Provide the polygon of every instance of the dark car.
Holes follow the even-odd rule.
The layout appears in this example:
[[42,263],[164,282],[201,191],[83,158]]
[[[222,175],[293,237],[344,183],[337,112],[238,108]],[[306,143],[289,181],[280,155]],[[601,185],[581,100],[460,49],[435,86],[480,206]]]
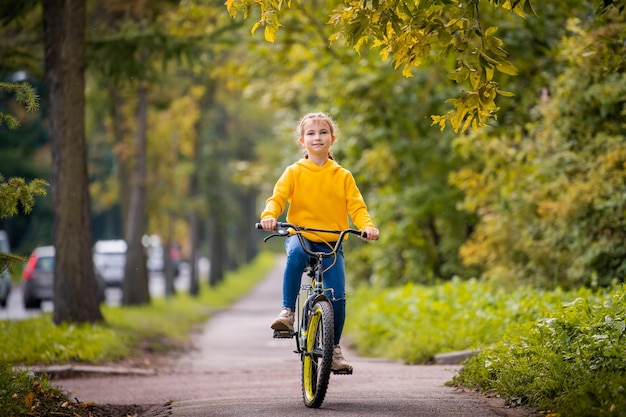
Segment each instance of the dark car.
[[[0,268],[0,307],[2,308],[6,307],[7,303],[11,290],[11,275],[9,272],[8,268]],[[10,252],[10,247],[7,234],[4,230],[0,230],[0,252],[7,254]]]
[[[41,307],[41,301],[53,300],[54,288],[54,269],[55,251],[53,246],[42,246],[35,249],[31,255],[23,272],[23,295],[24,307],[27,309],[35,309]],[[96,277],[98,292],[98,301],[103,302],[105,299],[105,289],[106,285],[100,274],[96,270]]]

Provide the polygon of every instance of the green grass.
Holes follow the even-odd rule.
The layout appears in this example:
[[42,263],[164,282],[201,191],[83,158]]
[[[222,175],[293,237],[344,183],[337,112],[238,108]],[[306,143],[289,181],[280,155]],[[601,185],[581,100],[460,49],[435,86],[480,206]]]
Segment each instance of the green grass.
[[[160,298],[154,299],[150,305],[135,307],[102,307],[105,323],[92,325],[63,324],[58,326],[53,324],[50,314],[45,314],[37,318],[19,321],[0,320],[0,416],[32,415],[37,416],[49,416],[52,410],[67,413],[58,415],[89,415],[89,410],[78,404],[69,404],[64,394],[50,385],[45,375],[36,375],[29,370],[31,366],[52,364],[81,363],[95,364],[123,359],[146,349],[163,352],[184,347],[189,340],[194,328],[205,322],[214,311],[224,308],[244,295],[275,266],[275,255],[265,251],[251,263],[234,272],[227,274],[223,282],[214,288],[202,285],[199,297],[192,297],[187,294],[178,294],[170,299]],[[28,370],[15,371],[14,367],[19,366]]]
[[87,325],[63,324],[55,327],[49,313],[36,318],[19,321],[0,320],[0,363],[28,365],[49,364],[60,364],[75,361],[87,363],[95,363],[121,359],[147,347],[153,350],[160,350],[180,347],[186,343],[194,326],[204,322],[210,316],[211,312],[225,307],[243,295],[274,266],[275,256],[264,252],[254,262],[226,275],[224,282],[214,288],[202,285],[199,297],[194,298],[185,293],[178,294],[170,299],[160,298],[154,299],[150,305],[135,307],[103,307],[102,312],[105,318],[105,324]]
[[525,322],[545,316],[565,302],[571,301],[579,297],[593,297],[589,289],[581,289],[575,292],[555,291],[551,292],[536,290],[529,287],[521,287],[511,292],[506,292],[486,282],[475,280],[464,281],[454,280],[442,284],[431,286],[408,284],[398,288],[385,289],[362,286],[349,294],[349,315],[345,330],[363,355],[382,356],[402,360],[407,363],[426,363],[432,361],[436,354],[458,350],[473,349],[492,343],[500,339],[508,327],[515,323]]

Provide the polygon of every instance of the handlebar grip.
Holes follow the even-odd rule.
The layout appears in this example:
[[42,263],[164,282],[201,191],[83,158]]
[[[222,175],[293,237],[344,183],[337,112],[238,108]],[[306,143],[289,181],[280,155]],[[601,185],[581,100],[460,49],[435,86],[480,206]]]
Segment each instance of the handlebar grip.
[[264,228],[262,226],[261,223],[255,223],[255,229],[259,229],[260,230]]
[[361,233],[361,237],[366,238],[368,237],[367,232],[363,231]]

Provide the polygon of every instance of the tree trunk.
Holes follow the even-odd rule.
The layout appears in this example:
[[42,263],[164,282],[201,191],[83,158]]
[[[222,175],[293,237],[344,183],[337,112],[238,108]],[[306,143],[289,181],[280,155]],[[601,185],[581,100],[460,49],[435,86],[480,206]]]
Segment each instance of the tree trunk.
[[145,201],[146,191],[145,187],[147,148],[147,90],[140,86],[138,93],[137,129],[135,139],[135,164],[131,180],[131,191],[125,231],[125,238],[128,246],[126,260],[124,279],[122,285],[122,305],[135,305],[148,304],[150,300],[148,273],[146,265],[146,257],[142,241],[145,230],[146,219],[145,212]]
[[[199,215],[196,208],[192,208],[192,211],[189,216],[189,220],[190,236],[189,235],[191,249],[190,258],[190,281],[189,294],[193,296],[199,295],[199,275],[198,271],[199,251],[199,244],[200,240],[199,235]],[[191,201],[194,201],[194,197],[198,194],[197,189],[197,176],[195,173],[190,186],[190,197]]]
[[119,192],[119,196],[122,230],[128,222],[129,204],[128,197],[131,193],[131,188],[129,179],[131,178],[131,165],[132,158],[128,151],[125,143],[130,135],[126,118],[123,111],[125,101],[118,89],[120,87],[110,87],[109,90],[109,111],[111,116],[114,142],[115,155],[117,159],[119,169],[118,174]]
[[226,267],[228,261],[227,258],[225,224],[225,219],[221,208],[211,207],[216,209],[209,220],[210,261],[209,282],[209,286],[213,287],[219,284],[224,279]]
[[170,298],[176,294],[175,283],[176,272],[174,271],[174,267],[170,253],[173,244],[171,237],[173,234],[173,217],[168,216],[167,233],[167,237],[164,242],[162,248],[164,270],[163,270],[165,282],[165,294],[166,298]]
[[244,214],[243,218],[245,223],[241,226],[243,230],[242,242],[245,242],[245,256],[244,263],[247,263],[254,259],[258,254],[258,239],[259,231],[254,229],[254,224],[259,220],[258,217],[256,204],[258,193],[255,189],[248,189],[244,195]]
[[57,324],[64,322],[95,322],[104,320],[99,307],[92,253],[93,244],[90,203],[88,189],[87,157],[84,126],[85,88],[84,72],[86,65],[85,48],[86,0],[43,0],[46,80],[49,115],[49,126],[52,149],[52,193],[54,212],[53,240],[56,251],[55,257],[54,308],[53,320]]

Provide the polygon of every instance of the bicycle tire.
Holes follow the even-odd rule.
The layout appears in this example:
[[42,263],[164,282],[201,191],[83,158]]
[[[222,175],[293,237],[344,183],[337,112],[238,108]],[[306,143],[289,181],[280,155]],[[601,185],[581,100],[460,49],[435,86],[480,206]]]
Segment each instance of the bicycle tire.
[[332,305],[326,300],[320,300],[315,303],[311,311],[307,321],[307,339],[302,354],[302,389],[304,404],[310,408],[319,408],[324,400],[330,377],[332,362],[334,331],[334,322]]

